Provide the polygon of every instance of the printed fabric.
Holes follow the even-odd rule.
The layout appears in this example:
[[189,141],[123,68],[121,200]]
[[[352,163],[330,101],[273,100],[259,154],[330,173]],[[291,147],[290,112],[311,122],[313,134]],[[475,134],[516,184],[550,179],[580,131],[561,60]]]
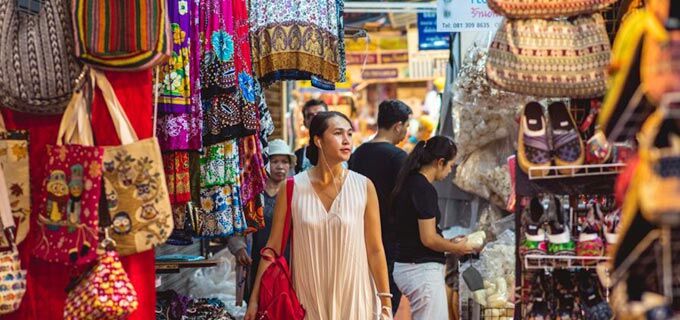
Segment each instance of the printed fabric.
[[168,153],[163,155],[163,160],[168,191],[171,204],[185,204],[191,200],[190,186],[189,160],[189,156],[188,152],[181,151]]
[[241,197],[244,203],[248,202],[264,191],[266,180],[266,175],[262,153],[262,148],[259,140],[257,136],[251,135],[240,140],[239,147],[240,168],[242,169],[242,181],[243,183]]
[[[185,150],[199,150],[202,145],[202,110],[194,97],[195,93],[195,85],[196,77],[192,75],[197,72],[198,68],[192,68],[192,63],[197,53],[191,50],[191,40],[193,35],[191,22],[192,2],[185,0],[168,2],[168,6],[173,43],[173,51],[167,63],[162,66],[159,76],[161,80],[159,85],[160,89],[158,105],[158,119],[157,134],[162,151]],[[193,41],[198,42],[197,38]]]
[[242,209],[240,197],[240,182],[233,185],[219,186],[201,189],[201,206],[198,224],[198,230],[199,236],[204,238],[225,237],[246,232],[247,223]]
[[16,228],[15,240],[16,244],[21,243],[26,237],[29,231],[30,222],[29,219],[31,207],[30,198],[28,136],[28,131],[6,131],[0,133],[0,165],[2,165],[9,194],[9,200]]
[[250,22],[254,72],[265,85],[281,80],[312,80],[312,84],[318,87],[332,89],[335,83],[344,79],[344,34],[342,28],[342,12],[345,3],[341,0],[284,0],[280,1],[264,0],[252,0],[250,4]]
[[43,184],[40,206],[37,219],[39,230],[38,242],[34,250],[34,256],[52,263],[83,265],[95,260],[96,256],[95,249],[98,242],[98,211],[101,191],[103,148],[77,145],[63,145],[61,146],[47,146],[47,176]]
[[237,183],[240,169],[239,158],[239,147],[236,140],[226,142],[206,147],[204,152],[201,156],[200,160],[201,166],[201,187],[223,186],[228,184],[233,185]]

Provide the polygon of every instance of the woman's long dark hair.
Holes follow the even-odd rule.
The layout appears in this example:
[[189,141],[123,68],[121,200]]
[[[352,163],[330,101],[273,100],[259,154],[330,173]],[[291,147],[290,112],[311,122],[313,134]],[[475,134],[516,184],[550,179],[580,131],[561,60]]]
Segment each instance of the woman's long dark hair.
[[319,112],[313,119],[310,125],[309,132],[310,136],[306,155],[312,165],[318,165],[319,151],[318,147],[314,143],[314,137],[322,138],[324,133],[329,128],[328,121],[335,117],[339,117],[345,119],[351,126],[352,124],[351,120],[347,116],[342,113],[334,111]]
[[454,158],[457,153],[457,148],[453,141],[449,138],[444,136],[434,136],[428,140],[418,142],[402,166],[396,180],[395,187],[391,195],[392,201],[389,203],[393,203],[401,191],[409,175],[418,171],[423,167],[441,159],[447,162]]

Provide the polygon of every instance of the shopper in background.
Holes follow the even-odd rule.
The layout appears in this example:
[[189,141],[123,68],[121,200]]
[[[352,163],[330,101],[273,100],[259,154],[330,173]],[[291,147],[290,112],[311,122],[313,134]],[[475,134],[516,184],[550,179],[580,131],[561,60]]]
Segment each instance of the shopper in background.
[[452,170],[457,149],[452,140],[442,136],[435,136],[426,141],[419,141],[400,170],[392,196],[392,209],[396,217],[397,255],[393,273],[395,281],[400,291],[409,299],[413,320],[448,319],[448,306],[444,273],[445,251],[460,256],[476,251],[468,243],[464,236],[452,241],[443,238],[441,230],[438,225],[441,215],[438,205],[438,195],[432,183],[446,178]]
[[[297,158],[291,151],[290,147],[281,139],[277,139],[269,142],[268,147],[269,162],[268,167],[268,177],[263,195],[264,203],[264,211],[265,227],[257,232],[252,234],[252,262],[248,278],[248,283],[245,300],[248,301],[254,284],[260,260],[260,251],[265,247],[271,233],[275,205],[277,196],[281,187],[285,182],[292,167],[296,165]],[[283,255],[289,260],[289,247]]]
[[[302,109],[302,113],[304,122],[304,126],[309,129],[313,119],[318,113],[328,111],[328,105],[323,101],[315,99],[311,99],[304,104]],[[312,165],[307,156],[307,152],[308,146],[306,145],[295,151],[295,155],[299,161],[295,166],[295,172],[296,174],[304,171],[310,168]],[[311,142],[311,135],[310,140]]]
[[373,139],[357,148],[349,161],[349,169],[368,177],[374,184],[376,189],[380,206],[380,214],[382,230],[382,238],[386,253],[391,292],[393,296],[392,301],[393,311],[395,313],[401,298],[401,294],[395,284],[392,275],[396,245],[395,241],[396,235],[394,231],[394,217],[389,214],[389,202],[396,178],[407,155],[403,150],[395,146],[405,138],[408,132],[410,118],[412,111],[406,104],[398,100],[386,100],[379,105],[378,120],[378,133]]
[[[300,302],[306,310],[306,320],[353,320],[392,319],[391,304],[385,256],[381,238],[379,205],[374,185],[369,179],[357,173],[344,169],[342,163],[351,158],[353,126],[345,115],[335,112],[322,112],[315,117],[310,126],[310,143],[307,155],[314,166],[307,171],[296,175],[291,206],[292,226],[291,257],[293,284]],[[286,188],[284,184],[278,194],[272,230],[267,246],[279,252],[287,207]],[[271,262],[262,259],[245,320],[254,320],[257,312],[261,275]]]

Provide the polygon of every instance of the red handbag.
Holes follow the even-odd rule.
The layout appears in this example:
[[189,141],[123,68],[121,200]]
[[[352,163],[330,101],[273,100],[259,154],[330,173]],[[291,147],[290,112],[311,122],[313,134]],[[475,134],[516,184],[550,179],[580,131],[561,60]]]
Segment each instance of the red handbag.
[[[257,318],[259,320],[300,320],[304,319],[306,312],[300,303],[294,290],[287,261],[283,255],[279,255],[275,250],[269,247],[266,247],[261,250],[261,258],[271,262],[271,263],[263,273],[261,277]],[[285,248],[292,228],[291,221],[291,206],[294,184],[294,178],[287,179],[287,209],[280,252],[285,252]],[[273,256],[266,251],[273,253]]]

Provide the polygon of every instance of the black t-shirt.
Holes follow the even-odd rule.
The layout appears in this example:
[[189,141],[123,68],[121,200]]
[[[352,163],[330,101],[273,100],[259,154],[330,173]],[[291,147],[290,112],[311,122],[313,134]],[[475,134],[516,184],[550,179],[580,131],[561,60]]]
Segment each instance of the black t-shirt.
[[407,178],[403,188],[394,202],[394,210],[396,218],[397,249],[398,253],[396,259],[397,262],[406,263],[423,263],[434,262],[444,264],[445,258],[444,253],[434,251],[424,246],[420,238],[418,220],[436,219],[436,230],[439,235],[443,234],[439,226],[439,223],[441,214],[438,205],[438,195],[433,185],[420,173],[414,173]]
[[379,142],[375,143],[364,143],[356,149],[349,161],[349,169],[368,177],[375,185],[380,207],[382,233],[384,245],[388,249],[393,246],[394,238],[394,217],[390,216],[388,210],[388,206],[398,173],[407,155],[404,151],[390,143],[386,142]]

